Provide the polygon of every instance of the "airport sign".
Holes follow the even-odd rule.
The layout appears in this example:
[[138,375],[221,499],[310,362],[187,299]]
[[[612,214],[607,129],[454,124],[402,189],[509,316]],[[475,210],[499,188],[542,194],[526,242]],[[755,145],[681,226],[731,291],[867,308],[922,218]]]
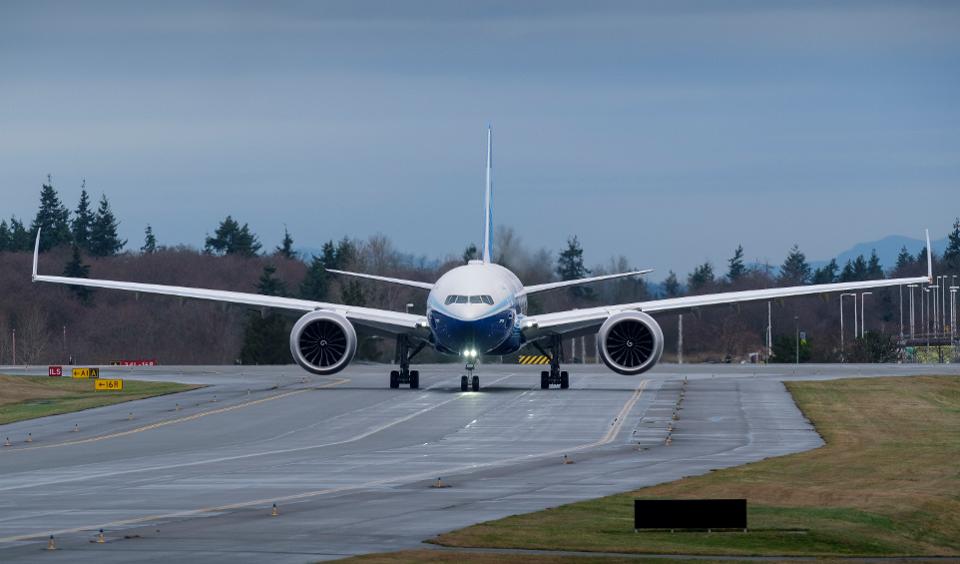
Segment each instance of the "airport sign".
[[54,366],[52,365],[48,367],[48,377],[60,377],[63,375],[63,371],[62,366]]
[[78,379],[99,379],[99,368],[90,368],[84,367],[82,368],[72,368],[72,377]]
[[107,391],[122,391],[123,387],[123,379],[97,379],[95,382],[95,390],[100,391],[102,390]]

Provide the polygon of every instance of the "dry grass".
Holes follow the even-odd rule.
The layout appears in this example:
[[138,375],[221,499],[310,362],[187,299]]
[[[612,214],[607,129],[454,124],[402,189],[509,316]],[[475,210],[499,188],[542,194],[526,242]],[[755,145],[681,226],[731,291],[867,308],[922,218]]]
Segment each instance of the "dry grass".
[[94,391],[94,381],[82,379],[0,375],[0,425],[27,419],[76,411],[139,399],[194,389],[198,386],[164,382],[152,382],[124,380],[124,391]]
[[[435,550],[409,550],[395,552],[366,555],[349,558],[341,561],[358,564],[399,564],[428,562],[438,564],[457,564],[463,562],[474,564],[635,564],[639,562],[673,564],[680,564],[686,562],[695,562],[699,564],[737,564],[736,560],[720,560],[698,559],[694,561],[674,558],[647,558],[641,559],[631,556],[618,557],[602,556],[584,556],[539,554],[521,554],[447,551]],[[804,564],[794,560],[791,564]],[[817,563],[823,564],[824,560]]]
[[[476,525],[438,537],[434,542],[450,546],[682,554],[847,556],[852,555],[960,555],[960,377],[918,377],[861,379],[788,384],[800,407],[816,426],[828,444],[814,451],[776,458],[636,491]],[[632,529],[632,501],[634,497],[673,498],[745,497],[749,500],[751,533],[634,533]]]

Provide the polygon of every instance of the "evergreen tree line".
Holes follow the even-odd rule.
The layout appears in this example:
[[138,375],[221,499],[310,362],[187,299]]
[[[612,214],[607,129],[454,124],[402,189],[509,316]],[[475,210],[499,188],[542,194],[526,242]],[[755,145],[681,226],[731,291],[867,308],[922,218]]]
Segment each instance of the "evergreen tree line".
[[84,181],[81,186],[81,197],[71,217],[71,213],[63,203],[53,185],[50,175],[41,188],[39,208],[29,228],[18,217],[12,216],[9,221],[0,220],[0,251],[17,252],[32,251],[37,230],[41,230],[39,246],[41,253],[62,245],[72,245],[82,251],[98,257],[114,256],[120,252],[126,244],[126,240],[120,240],[117,230],[119,223],[112,210],[106,195],[102,194],[96,210],[91,208],[91,200]]

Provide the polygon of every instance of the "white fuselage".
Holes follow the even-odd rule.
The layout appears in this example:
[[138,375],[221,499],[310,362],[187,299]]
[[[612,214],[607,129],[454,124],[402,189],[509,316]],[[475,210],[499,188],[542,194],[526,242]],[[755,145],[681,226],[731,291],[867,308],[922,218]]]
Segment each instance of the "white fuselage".
[[455,268],[446,273],[436,282],[427,299],[427,318],[436,348],[447,353],[464,354],[470,351],[476,351],[475,355],[492,354],[507,354],[520,349],[520,322],[526,311],[526,298],[521,281],[509,270],[499,265],[472,260],[469,264]]

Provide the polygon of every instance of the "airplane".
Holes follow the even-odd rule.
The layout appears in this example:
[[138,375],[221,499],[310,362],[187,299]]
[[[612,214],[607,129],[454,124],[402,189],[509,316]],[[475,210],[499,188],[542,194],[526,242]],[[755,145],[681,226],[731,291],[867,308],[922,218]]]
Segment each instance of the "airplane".
[[419,371],[409,368],[414,357],[426,347],[463,358],[470,377],[461,374],[460,391],[479,391],[479,376],[473,373],[474,365],[485,356],[512,354],[530,345],[549,358],[549,370],[541,371],[540,388],[569,388],[569,373],[561,369],[562,339],[597,334],[598,350],[604,364],[618,374],[631,376],[646,372],[659,362],[664,348],[664,334],[653,315],[710,306],[932,282],[932,261],[929,234],[927,230],[927,276],[738,291],[660,299],[532,315],[527,315],[527,299],[530,295],[562,288],[648,274],[651,270],[641,270],[525,286],[514,273],[492,260],[493,232],[492,128],[487,129],[486,175],[481,258],[447,271],[434,283],[330,269],[334,274],[417,288],[428,292],[425,315],[293,298],[221,290],[38,274],[39,228],[34,252],[32,280],[40,282],[164,295],[237,304],[258,308],[282,310],[302,314],[291,330],[289,342],[293,360],[306,371],[320,375],[335,374],[348,366],[357,352],[356,325],[396,340],[399,370],[390,371],[389,384],[392,389],[406,384],[412,389],[419,389]]

